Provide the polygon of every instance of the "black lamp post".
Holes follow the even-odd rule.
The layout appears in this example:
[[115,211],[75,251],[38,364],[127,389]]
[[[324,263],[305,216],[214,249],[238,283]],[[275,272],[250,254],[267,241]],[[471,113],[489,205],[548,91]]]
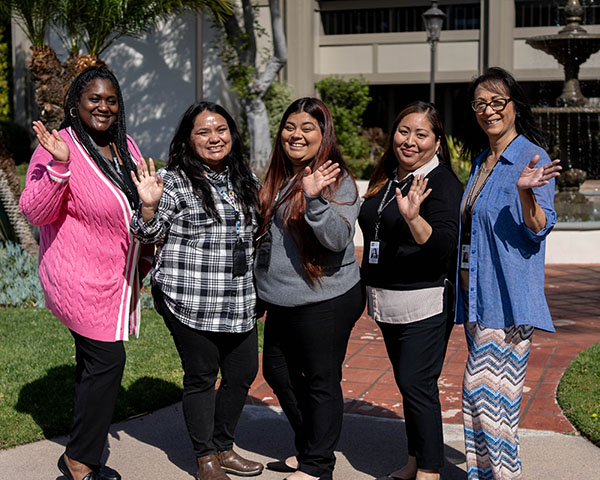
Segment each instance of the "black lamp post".
[[423,19],[427,33],[427,40],[431,47],[430,83],[430,102],[434,104],[435,98],[435,61],[436,45],[439,40],[442,27],[446,14],[437,7],[437,1],[433,0],[430,8],[423,13]]

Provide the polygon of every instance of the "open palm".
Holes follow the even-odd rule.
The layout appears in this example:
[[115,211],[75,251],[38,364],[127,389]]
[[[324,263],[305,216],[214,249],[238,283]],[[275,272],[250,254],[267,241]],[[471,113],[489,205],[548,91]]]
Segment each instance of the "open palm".
[[154,162],[150,157],[149,162],[149,168],[146,164],[146,161],[142,158],[137,165],[137,177],[132,170],[131,175],[133,182],[136,186],[139,197],[143,205],[156,208],[164,191],[163,178],[156,174]]
[[70,151],[68,146],[55,129],[52,133],[48,132],[44,124],[40,121],[33,121],[33,129],[40,144],[44,149],[50,153],[55,160],[65,162],[69,160]]
[[396,199],[399,211],[405,220],[408,221],[414,220],[419,214],[421,203],[428,197],[431,192],[431,189],[427,189],[428,178],[424,178],[424,175],[418,175],[414,180],[406,196],[403,196],[400,189],[396,187]]
[[305,194],[310,197],[314,197],[320,195],[324,188],[335,182],[337,176],[341,171],[337,163],[333,163],[329,160],[314,172],[311,171],[310,167],[306,167],[304,171],[304,175],[302,179],[303,190]]
[[562,168],[559,164],[560,160],[555,160],[541,167],[535,168],[539,160],[539,155],[535,155],[531,160],[527,166],[523,169],[517,182],[517,188],[521,190],[544,186],[551,179],[558,176],[560,171]]

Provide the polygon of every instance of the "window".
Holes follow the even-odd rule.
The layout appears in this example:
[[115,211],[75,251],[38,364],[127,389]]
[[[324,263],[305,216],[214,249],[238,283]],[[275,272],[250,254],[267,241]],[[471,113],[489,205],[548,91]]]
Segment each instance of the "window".
[[[549,0],[545,1],[535,0],[515,0],[515,7],[516,27],[565,26],[564,8],[565,0]],[[582,25],[587,25],[600,24],[600,0],[579,0],[583,8]]]
[[[325,35],[337,35],[379,33],[425,31],[422,15],[430,6],[414,6],[412,7],[401,7],[343,10],[331,10],[321,11],[321,18]],[[440,6],[447,16],[443,25],[443,30],[466,30],[479,29],[480,21],[480,3],[464,3]]]

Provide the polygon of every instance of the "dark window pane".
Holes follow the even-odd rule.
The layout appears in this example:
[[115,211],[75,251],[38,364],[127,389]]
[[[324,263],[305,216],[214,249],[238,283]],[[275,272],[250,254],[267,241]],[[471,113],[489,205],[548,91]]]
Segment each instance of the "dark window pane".
[[[423,7],[402,7],[367,9],[321,11],[321,17],[325,35],[335,35],[373,33],[408,32],[425,31],[422,15],[429,7],[424,5]],[[468,4],[442,5],[442,9],[447,16],[443,26],[443,30],[465,30],[478,29],[480,22],[480,7],[479,3]]]
[[[549,0],[545,1],[533,0],[515,0],[515,13],[516,27],[562,26],[566,24],[564,13],[565,0]],[[583,8],[582,24],[594,25],[595,24],[600,24],[600,0],[581,0],[580,2]]]

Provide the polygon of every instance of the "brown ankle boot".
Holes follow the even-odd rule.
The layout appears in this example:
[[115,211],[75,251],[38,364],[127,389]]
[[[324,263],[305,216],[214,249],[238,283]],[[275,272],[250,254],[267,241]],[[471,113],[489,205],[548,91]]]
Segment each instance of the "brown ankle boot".
[[228,451],[217,452],[216,456],[217,456],[220,465],[225,472],[235,474],[235,475],[248,477],[258,475],[263,471],[264,467],[261,463],[255,462],[244,458],[232,450],[226,450]]
[[214,454],[197,457],[198,472],[197,470],[197,480],[231,480],[229,476],[224,472],[220,465],[217,456]]

